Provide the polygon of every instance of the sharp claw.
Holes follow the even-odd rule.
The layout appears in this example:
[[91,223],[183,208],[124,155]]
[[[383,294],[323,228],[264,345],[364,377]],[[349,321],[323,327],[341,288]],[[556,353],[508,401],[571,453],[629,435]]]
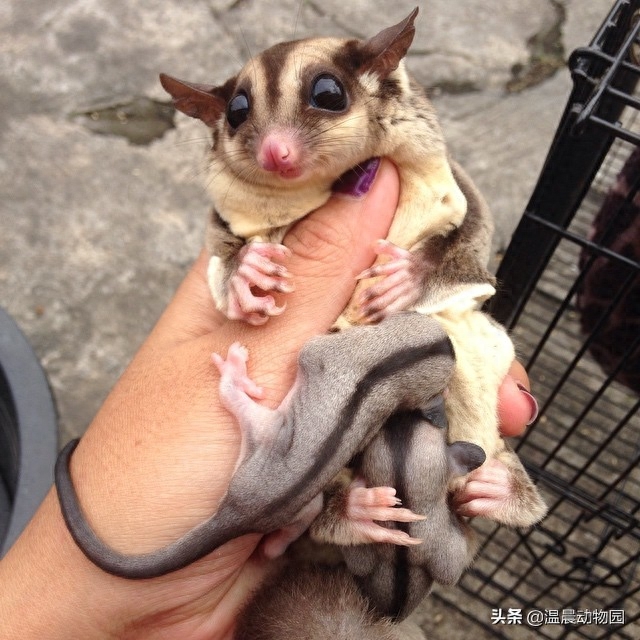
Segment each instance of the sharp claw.
[[286,303],[285,303],[280,306],[275,306],[268,310],[266,314],[270,317],[273,317],[281,315],[285,310],[286,308]]
[[376,269],[374,266],[363,271],[355,277],[356,281],[363,280],[375,277],[376,275]]
[[276,287],[274,291],[285,294],[291,293],[295,290],[295,286],[292,284],[279,283]]

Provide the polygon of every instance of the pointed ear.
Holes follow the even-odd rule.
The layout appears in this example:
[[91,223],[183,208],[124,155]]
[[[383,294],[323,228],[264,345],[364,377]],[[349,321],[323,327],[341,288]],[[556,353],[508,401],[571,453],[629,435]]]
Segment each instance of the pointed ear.
[[453,476],[463,476],[477,468],[483,464],[486,458],[484,450],[479,445],[464,441],[456,441],[447,447],[447,457],[449,462],[449,466]]
[[226,108],[226,101],[219,93],[219,89],[212,86],[185,82],[163,73],[160,76],[160,81],[163,87],[172,97],[175,108],[187,115],[201,120],[210,127],[215,127],[220,116]]
[[414,21],[420,8],[416,7],[409,16],[399,23],[382,31],[364,42],[362,46],[364,62],[360,69],[361,72],[370,71],[383,78],[397,68],[401,60],[406,54],[412,42],[415,32]]

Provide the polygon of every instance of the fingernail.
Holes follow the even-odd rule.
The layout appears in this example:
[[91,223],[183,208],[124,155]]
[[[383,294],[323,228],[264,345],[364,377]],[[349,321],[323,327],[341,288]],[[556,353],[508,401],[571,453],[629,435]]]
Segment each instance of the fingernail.
[[539,412],[539,406],[537,401],[533,395],[520,383],[517,383],[517,386],[522,393],[527,399],[529,403],[530,407],[530,420],[526,423],[528,427],[537,419]]
[[380,165],[380,158],[371,158],[345,173],[334,183],[332,188],[334,193],[348,195],[357,198],[363,197],[371,188]]

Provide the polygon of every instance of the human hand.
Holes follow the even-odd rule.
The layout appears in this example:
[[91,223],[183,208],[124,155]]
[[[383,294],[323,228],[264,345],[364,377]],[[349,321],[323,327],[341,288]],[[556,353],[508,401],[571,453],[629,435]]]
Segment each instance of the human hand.
[[534,422],[538,414],[538,406],[536,401],[529,391],[529,380],[525,369],[518,361],[514,361],[499,391],[499,407],[500,433],[506,437],[513,437],[522,435],[528,425]]
[[[212,514],[225,492],[239,453],[239,434],[235,422],[218,401],[218,374],[210,359],[213,352],[225,354],[232,341],[240,340],[252,353],[251,375],[266,391],[264,403],[274,408],[288,391],[294,378],[298,349],[313,335],[326,332],[346,305],[353,290],[356,276],[374,260],[373,242],[386,234],[398,203],[398,178],[393,166],[384,160],[368,194],[360,199],[337,197],[293,228],[284,241],[292,253],[287,266],[296,278],[296,292],[287,295],[287,313],[257,329],[228,320],[215,311],[206,280],[207,257],[201,254],[157,324],[101,408],[73,455],[70,469],[82,506],[94,530],[110,546],[126,553],[142,553],[168,544]],[[0,637],[95,638],[224,638],[230,635],[237,610],[257,581],[264,567],[251,556],[261,536],[249,535],[230,542],[208,556],[178,572],[152,580],[132,581],[108,575],[90,563],[73,543],[62,520],[54,491],[50,493],[32,523],[0,565]],[[37,600],[38,609],[27,604]]]

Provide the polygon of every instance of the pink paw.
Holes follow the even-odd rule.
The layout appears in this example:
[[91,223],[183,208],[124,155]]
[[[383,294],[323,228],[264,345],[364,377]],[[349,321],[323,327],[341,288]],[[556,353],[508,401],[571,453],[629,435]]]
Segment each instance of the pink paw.
[[454,493],[454,504],[456,512],[461,516],[470,517],[485,517],[492,518],[494,514],[500,510],[513,499],[510,474],[506,466],[496,459],[490,459],[466,476],[466,481],[462,488]]
[[229,348],[226,360],[216,353],[212,354],[212,359],[219,371],[221,376],[220,383],[220,393],[223,399],[230,400],[233,393],[241,392],[252,398],[261,399],[264,395],[264,391],[249,377],[246,364],[248,360],[248,349],[235,341]]
[[420,266],[417,257],[409,251],[400,248],[386,240],[379,240],[374,247],[375,252],[380,256],[388,256],[389,260],[382,264],[377,264],[361,273],[358,277],[359,281],[370,278],[380,278],[377,282],[363,291],[358,302],[362,318],[369,322],[376,322],[381,320],[390,313],[407,309],[417,300],[420,294]]
[[254,242],[243,246],[238,255],[238,266],[228,283],[227,318],[241,320],[253,325],[260,325],[266,323],[269,317],[278,315],[284,311],[286,305],[278,306],[272,295],[255,295],[255,289],[265,292],[289,293],[294,290],[289,271],[281,264],[274,262],[274,259],[284,260],[290,256],[290,251],[284,246],[280,244]]
[[425,520],[424,516],[416,514],[408,509],[398,507],[400,501],[396,496],[396,489],[389,487],[382,487],[366,488],[359,480],[351,485],[347,499],[346,516],[352,526],[354,534],[360,543],[387,543],[406,546],[420,544],[422,540],[413,538],[403,531],[396,529],[389,529],[373,521],[388,522],[415,522]]

